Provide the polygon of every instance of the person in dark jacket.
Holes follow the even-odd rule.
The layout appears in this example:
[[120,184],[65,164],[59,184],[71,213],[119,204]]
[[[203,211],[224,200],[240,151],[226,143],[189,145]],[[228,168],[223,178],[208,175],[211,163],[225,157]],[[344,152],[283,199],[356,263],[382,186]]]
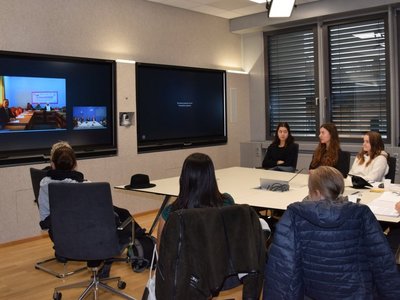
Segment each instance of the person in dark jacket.
[[227,193],[220,193],[216,180],[214,165],[211,159],[208,155],[201,153],[193,153],[185,159],[182,168],[180,178],[180,190],[177,199],[171,204],[166,206],[161,215],[158,226],[158,231],[157,240],[160,241],[164,225],[167,220],[171,212],[183,209],[209,207],[216,207],[229,206],[234,204],[234,199]]
[[[172,212],[194,208],[221,207],[235,205],[233,197],[227,193],[221,193],[219,190],[215,173],[214,165],[210,157],[203,153],[191,153],[185,160],[183,164],[179,181],[180,185],[179,195],[175,201],[165,207],[159,220],[157,238],[157,248],[161,251],[162,244],[161,242],[161,238],[164,226]],[[236,277],[231,277],[226,280],[222,289],[228,289],[238,285],[239,283]]]
[[273,142],[269,146],[266,153],[262,163],[262,168],[267,169],[281,171],[294,172],[296,168],[297,161],[298,155],[298,144],[294,143],[294,138],[291,134],[289,124],[286,122],[280,122],[277,126]]
[[309,176],[309,195],[307,200],[291,204],[278,223],[269,253],[269,257],[265,272],[263,299],[327,299],[400,299],[400,277],[396,267],[394,256],[382,231],[374,215],[367,206],[350,202],[342,194],[344,190],[344,181],[340,172],[333,167],[323,166],[314,170]]

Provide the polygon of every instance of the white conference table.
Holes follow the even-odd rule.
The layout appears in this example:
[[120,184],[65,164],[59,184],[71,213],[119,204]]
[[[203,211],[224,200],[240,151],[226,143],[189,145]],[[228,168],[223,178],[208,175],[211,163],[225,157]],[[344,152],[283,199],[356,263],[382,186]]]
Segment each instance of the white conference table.
[[[308,174],[297,174],[285,172],[272,171],[261,169],[238,167],[229,168],[216,170],[216,174],[219,190],[230,194],[237,204],[247,204],[251,206],[285,210],[289,204],[301,200],[308,195]],[[164,200],[157,215],[150,232],[152,232],[157,222],[159,215],[171,197],[176,197],[179,193],[179,177],[174,177],[152,181],[156,186],[151,188],[130,190],[131,191],[141,192],[161,195],[165,196]],[[260,189],[260,178],[269,178],[269,179],[290,181],[290,186],[289,191],[282,192],[276,191],[271,191]],[[360,191],[361,197],[361,203],[367,204],[381,195],[379,193],[371,192],[367,189],[363,190],[357,190],[349,186],[346,186],[344,195],[349,195],[355,192]],[[400,222],[400,217],[392,217],[380,215],[375,215],[379,221],[396,222]],[[127,190],[122,186],[117,186],[114,188]]]

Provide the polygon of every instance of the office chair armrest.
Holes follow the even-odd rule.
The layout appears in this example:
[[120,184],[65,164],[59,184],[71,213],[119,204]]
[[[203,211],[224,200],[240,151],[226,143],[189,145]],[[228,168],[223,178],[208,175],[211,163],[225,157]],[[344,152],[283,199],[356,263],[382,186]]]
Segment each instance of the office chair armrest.
[[272,234],[271,229],[269,225],[263,218],[259,218],[260,224],[261,224],[261,228],[263,232],[265,235],[266,241],[268,241]]
[[121,231],[124,230],[125,227],[131,223],[133,223],[133,219],[132,217],[128,217],[122,224],[119,224],[121,225],[117,227],[117,230]]

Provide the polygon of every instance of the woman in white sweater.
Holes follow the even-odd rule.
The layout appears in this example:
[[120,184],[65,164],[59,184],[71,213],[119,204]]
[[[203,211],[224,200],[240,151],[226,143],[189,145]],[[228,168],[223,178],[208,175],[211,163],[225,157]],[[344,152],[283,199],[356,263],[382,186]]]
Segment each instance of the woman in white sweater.
[[361,151],[357,155],[350,171],[349,174],[359,176],[363,178],[368,181],[382,181],[389,170],[388,164],[388,160],[389,154],[384,151],[384,144],[382,140],[381,136],[378,132],[370,131],[364,135],[363,140],[363,145]]

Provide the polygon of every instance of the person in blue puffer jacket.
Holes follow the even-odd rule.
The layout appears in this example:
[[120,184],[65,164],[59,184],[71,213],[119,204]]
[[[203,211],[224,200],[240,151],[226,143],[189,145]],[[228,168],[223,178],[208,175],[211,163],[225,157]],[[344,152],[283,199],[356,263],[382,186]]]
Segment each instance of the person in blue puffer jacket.
[[344,189],[344,182],[342,174],[334,168],[326,166],[320,166],[310,175],[308,184],[309,192],[307,199],[289,205],[286,211],[277,225],[266,266],[263,299],[324,299],[400,299],[400,275],[396,267],[394,256],[382,231],[375,217],[368,206],[349,202],[346,197],[342,197]]

